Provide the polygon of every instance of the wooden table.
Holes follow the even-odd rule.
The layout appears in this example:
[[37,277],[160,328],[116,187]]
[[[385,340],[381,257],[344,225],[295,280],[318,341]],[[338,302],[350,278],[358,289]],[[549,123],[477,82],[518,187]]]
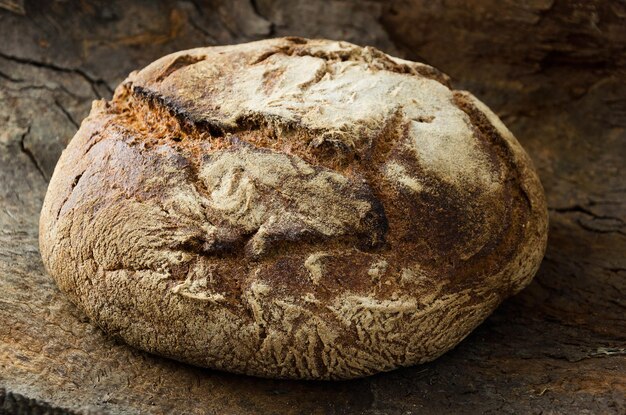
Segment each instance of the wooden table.
[[[92,1],[50,2],[0,0],[0,413],[39,411],[56,407],[86,413],[404,414],[479,413],[583,413],[622,414],[626,412],[626,135],[626,2],[539,0],[516,5],[498,0],[374,1],[266,0],[148,2],[111,0],[99,5]],[[281,35],[337,38],[378,47],[389,53],[430,63],[451,74],[455,87],[469,89],[494,109],[510,127],[533,158],[544,184],[550,208],[550,236],[547,254],[536,279],[526,290],[508,301],[458,347],[432,363],[353,381],[329,383],[263,380],[200,369],[145,354],[108,339],[62,296],[43,269],[38,250],[38,214],[54,164],[94,99],[111,97],[112,88],[130,72],[169,52],[198,46],[239,42]]]

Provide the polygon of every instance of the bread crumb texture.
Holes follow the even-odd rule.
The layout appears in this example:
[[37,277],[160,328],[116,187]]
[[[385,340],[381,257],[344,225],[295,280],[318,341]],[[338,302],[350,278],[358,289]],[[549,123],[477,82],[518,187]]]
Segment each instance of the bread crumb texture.
[[272,378],[329,379],[355,378],[432,360],[456,345],[490,314],[502,300],[529,284],[544,254],[547,234],[547,216],[543,190],[527,154],[499,119],[470,93],[451,89],[446,76],[429,66],[392,57],[372,48],[334,41],[282,38],[232,46],[193,49],[167,55],[125,79],[110,102],[98,101],[63,154],[51,180],[41,215],[40,242],[43,261],[63,292],[105,331],[143,350],[209,368]]

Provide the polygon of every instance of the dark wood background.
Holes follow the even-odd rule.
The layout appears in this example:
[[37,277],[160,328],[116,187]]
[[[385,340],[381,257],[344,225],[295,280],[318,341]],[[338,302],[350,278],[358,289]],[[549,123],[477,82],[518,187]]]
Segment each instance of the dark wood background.
[[[40,1],[0,0],[0,413],[51,411],[55,407],[86,413],[397,414],[483,413],[626,414],[626,179],[626,1],[399,0],[387,1],[256,0],[214,1]],[[38,215],[49,177],[60,154],[88,112],[92,99],[109,98],[114,87],[130,72],[169,52],[199,46],[233,43],[284,35],[334,38],[377,47],[390,54],[427,62],[450,74],[455,87],[471,90],[501,116],[533,158],[545,188],[550,209],[550,237],[546,257],[534,282],[521,293],[503,304],[488,320],[456,348],[435,362],[354,381],[329,383],[262,380],[201,369],[154,357],[108,339],[62,296],[43,269],[38,250]]]

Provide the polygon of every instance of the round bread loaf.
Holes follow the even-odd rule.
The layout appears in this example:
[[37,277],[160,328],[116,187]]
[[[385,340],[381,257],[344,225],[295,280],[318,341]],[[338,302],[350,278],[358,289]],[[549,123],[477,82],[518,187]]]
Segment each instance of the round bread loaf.
[[499,119],[469,92],[450,90],[447,76],[429,66],[392,57],[372,48],[334,41],[282,38],[232,46],[201,48],[171,54],[130,75],[117,89],[111,101],[98,100],[58,162],[42,209],[39,244],[45,265],[63,292],[103,330],[140,349],[209,368],[272,378],[343,379],[359,377],[432,360],[459,343],[507,297],[527,286],[539,266],[547,241],[547,213],[542,187],[527,154]]

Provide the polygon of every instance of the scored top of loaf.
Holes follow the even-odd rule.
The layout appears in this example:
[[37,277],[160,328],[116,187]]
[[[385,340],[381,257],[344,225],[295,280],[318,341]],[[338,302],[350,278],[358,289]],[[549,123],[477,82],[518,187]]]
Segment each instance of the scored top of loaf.
[[489,166],[488,157],[477,144],[469,125],[458,107],[449,104],[453,96],[447,84],[447,77],[429,66],[392,57],[370,47],[362,48],[346,42],[312,41],[302,42],[280,39],[253,43],[237,47],[236,51],[229,47],[191,50],[173,54],[159,60],[128,78],[134,89],[152,97],[158,97],[170,108],[190,121],[210,126],[214,132],[236,133],[258,123],[269,123],[275,128],[303,129],[313,136],[313,145],[319,145],[325,141],[334,143],[335,151],[358,151],[371,144],[372,138],[381,132],[389,122],[407,122],[408,136],[416,141],[421,165],[452,182],[462,185],[490,186],[499,179]]

